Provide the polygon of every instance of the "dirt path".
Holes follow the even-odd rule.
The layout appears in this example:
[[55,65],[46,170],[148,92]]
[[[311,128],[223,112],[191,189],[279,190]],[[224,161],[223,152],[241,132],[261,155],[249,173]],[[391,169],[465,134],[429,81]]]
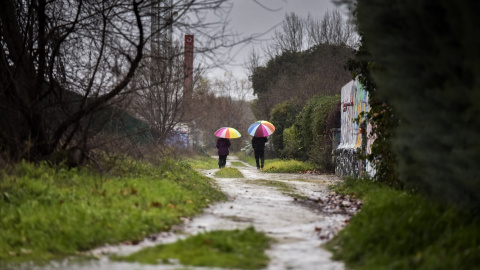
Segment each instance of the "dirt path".
[[[274,187],[267,185],[259,185],[258,182],[280,181],[290,186],[295,194],[315,199],[320,198],[324,200],[330,192],[327,187],[339,181],[337,177],[329,175],[292,174],[263,173],[254,167],[242,162],[245,166],[236,166],[245,178],[230,179],[215,178],[223,191],[228,194],[230,201],[210,207],[201,217],[196,218],[186,225],[186,230],[194,232],[205,230],[230,229],[243,228],[252,225],[258,230],[263,231],[278,241],[267,253],[272,260],[267,269],[303,269],[307,270],[318,269],[344,269],[343,264],[329,260],[330,253],[318,247],[343,226],[350,216],[346,214],[326,214],[306,206],[297,200]],[[212,177],[217,170],[205,170],[203,174]],[[228,157],[227,166],[231,166],[231,162],[240,162],[234,157]],[[285,191],[289,194],[293,191]]]
[[[168,233],[161,233],[136,245],[107,246],[94,250],[93,253],[99,260],[81,262],[65,262],[40,269],[110,269],[114,270],[133,269],[179,269],[180,265],[144,265],[110,261],[107,255],[114,253],[119,254],[128,254],[139,250],[145,247],[163,243],[169,243],[177,240],[203,231],[241,229],[251,226],[278,240],[267,253],[271,260],[267,270],[282,270],[291,269],[300,270],[333,269],[344,269],[344,264],[330,260],[331,254],[319,246],[328,240],[345,225],[351,215],[337,206],[331,207],[325,206],[330,193],[327,187],[341,180],[331,175],[293,174],[276,174],[264,173],[230,155],[227,161],[227,167],[235,167],[242,172],[245,178],[215,178],[219,186],[229,197],[228,201],[216,204],[206,209],[203,214],[191,220],[184,220],[184,224],[174,228],[183,232],[182,234]],[[200,171],[205,175],[212,178],[218,169]],[[292,192],[297,196],[307,197],[311,199],[293,199]],[[282,181],[283,190],[279,190],[275,185]],[[232,162],[241,162],[244,166],[232,166]],[[214,269],[208,268],[188,267],[188,269]]]

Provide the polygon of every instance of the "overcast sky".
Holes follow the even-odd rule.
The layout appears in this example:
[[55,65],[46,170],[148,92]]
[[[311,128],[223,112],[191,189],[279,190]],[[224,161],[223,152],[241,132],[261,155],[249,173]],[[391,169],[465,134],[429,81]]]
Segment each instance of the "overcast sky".
[[[229,28],[242,38],[246,38],[252,36],[259,36],[252,42],[235,46],[231,51],[231,55],[233,59],[230,64],[225,66],[225,70],[231,70],[236,77],[246,77],[246,73],[242,65],[246,60],[254,47],[257,52],[262,53],[262,43],[264,48],[271,38],[274,32],[274,28],[280,25],[286,14],[292,12],[305,19],[309,13],[312,17],[322,17],[327,10],[331,11],[338,7],[330,0],[232,0],[233,6],[229,18]],[[212,77],[223,74],[224,71],[217,69],[208,74]]]

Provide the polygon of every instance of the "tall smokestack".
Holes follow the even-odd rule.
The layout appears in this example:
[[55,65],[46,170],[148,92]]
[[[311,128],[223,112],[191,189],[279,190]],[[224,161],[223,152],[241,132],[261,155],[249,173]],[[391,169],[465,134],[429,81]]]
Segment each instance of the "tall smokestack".
[[194,36],[192,35],[185,35],[184,56],[184,87],[183,92],[184,90],[183,96],[188,100],[190,100],[192,96],[193,92],[193,62],[194,40]]

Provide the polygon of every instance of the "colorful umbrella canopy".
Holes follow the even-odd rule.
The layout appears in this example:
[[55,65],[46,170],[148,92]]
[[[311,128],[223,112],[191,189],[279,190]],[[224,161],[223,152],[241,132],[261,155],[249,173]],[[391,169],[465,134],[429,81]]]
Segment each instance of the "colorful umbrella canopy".
[[272,134],[275,130],[275,129],[274,125],[267,121],[261,120],[252,124],[248,129],[248,133],[251,135],[255,137],[266,137]]
[[220,138],[228,138],[230,139],[237,138],[241,137],[241,135],[236,129],[229,127],[222,127],[215,132],[214,135]]

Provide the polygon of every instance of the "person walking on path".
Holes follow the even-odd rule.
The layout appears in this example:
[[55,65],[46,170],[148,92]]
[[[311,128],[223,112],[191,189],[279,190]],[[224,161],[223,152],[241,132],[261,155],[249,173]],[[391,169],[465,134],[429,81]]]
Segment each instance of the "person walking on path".
[[219,161],[218,164],[220,169],[224,167],[225,167],[226,163],[227,156],[229,155],[229,148],[231,144],[229,139],[227,138],[220,138],[217,140],[216,147],[218,150]]
[[[252,146],[254,150],[254,152],[256,163],[257,169],[259,169],[264,167],[264,154],[265,144],[268,140],[267,137],[253,137],[252,140]],[[261,160],[261,164],[260,165],[259,160]]]

